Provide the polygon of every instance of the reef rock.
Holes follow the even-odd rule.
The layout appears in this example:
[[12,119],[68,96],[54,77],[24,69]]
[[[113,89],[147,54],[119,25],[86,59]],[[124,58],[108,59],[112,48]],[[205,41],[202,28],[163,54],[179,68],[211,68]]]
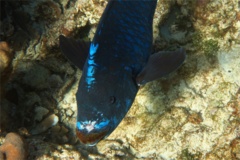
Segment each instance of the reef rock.
[[[70,159],[161,159],[165,160],[174,159],[239,159],[240,113],[240,57],[239,53],[240,47],[240,4],[237,0],[220,1],[198,0],[194,1],[180,0],[167,1],[159,0],[154,19],[154,42],[153,51],[167,50],[180,46],[185,48],[187,55],[186,61],[179,70],[161,79],[147,84],[141,87],[129,112],[117,128],[110,136],[93,147],[87,147],[79,143],[75,135],[75,128],[77,109],[75,95],[82,72],[70,63],[60,52],[58,41],[59,35],[63,34],[70,37],[87,40],[93,37],[97,24],[108,0],[63,0],[59,1],[47,0],[33,1],[20,1],[12,3],[7,1],[2,5],[8,8],[8,12],[2,11],[6,15],[6,19],[1,21],[14,28],[14,32],[4,34],[3,40],[9,42],[10,46],[15,48],[15,57],[11,64],[11,57],[0,66],[13,66],[11,77],[5,88],[7,95],[17,94],[13,97],[5,97],[13,107],[5,111],[9,115],[15,115],[9,118],[11,125],[7,130],[18,130],[22,127],[38,135],[30,135],[26,138],[29,143],[29,159]],[[39,114],[35,113],[42,105],[47,112]],[[13,11],[21,14],[22,16],[12,14],[8,14]],[[0,137],[5,136],[0,132]],[[4,50],[4,54],[9,53]]]
[[58,123],[59,119],[56,115],[53,114],[45,118],[42,122],[37,125],[36,126],[36,127],[31,130],[31,132],[33,135],[38,134],[44,132],[51,127],[56,125]]

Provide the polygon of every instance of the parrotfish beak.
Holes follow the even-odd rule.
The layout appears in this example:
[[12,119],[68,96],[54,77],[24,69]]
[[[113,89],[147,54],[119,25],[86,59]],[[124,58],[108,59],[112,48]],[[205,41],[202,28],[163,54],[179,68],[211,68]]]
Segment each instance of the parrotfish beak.
[[93,146],[95,145],[101,140],[108,135],[109,128],[104,129],[106,130],[102,130],[98,132],[93,132],[89,133],[76,129],[76,132],[77,136],[81,142],[82,143],[88,146]]
[[82,143],[88,146],[92,146],[96,145],[99,141],[103,139],[108,135],[111,128],[109,124],[109,121],[105,121],[98,124],[94,123],[96,122],[92,122],[88,121],[90,122],[85,123],[87,122],[80,123],[82,122],[77,122],[76,134],[80,141]]

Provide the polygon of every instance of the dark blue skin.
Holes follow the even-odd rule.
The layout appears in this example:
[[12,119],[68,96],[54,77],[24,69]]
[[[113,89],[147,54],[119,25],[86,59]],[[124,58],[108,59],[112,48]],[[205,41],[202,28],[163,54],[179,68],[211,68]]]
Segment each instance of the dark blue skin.
[[84,53],[84,50],[89,50],[83,69],[82,77],[81,77],[78,90],[76,95],[78,110],[76,133],[81,142],[88,145],[93,145],[109,135],[118,125],[125,116],[132,104],[139,89],[139,85],[159,78],[177,69],[183,62],[185,58],[185,52],[181,50],[177,52],[159,52],[150,57],[152,49],[152,30],[153,16],[156,8],[157,0],[138,1],[132,0],[110,0],[102,16],[91,44],[83,49],[82,45],[77,45],[77,43],[60,35],[60,46],[64,54],[82,70],[82,66],[75,63],[81,62],[75,58],[80,48]]

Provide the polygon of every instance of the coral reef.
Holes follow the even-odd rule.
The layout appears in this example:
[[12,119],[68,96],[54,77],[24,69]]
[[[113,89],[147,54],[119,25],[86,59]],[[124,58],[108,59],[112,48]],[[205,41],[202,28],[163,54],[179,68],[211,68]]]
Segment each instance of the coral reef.
[[27,156],[27,154],[26,145],[24,141],[18,134],[14,133],[8,133],[5,138],[5,139],[4,143],[0,146],[0,159],[3,160],[25,160]]
[[239,4],[235,1],[221,1],[217,2],[213,1],[209,1],[205,0],[207,1],[198,1],[198,3],[194,11],[194,15],[193,18],[197,21],[194,23],[194,27],[202,34],[207,36],[204,37],[205,40],[213,39],[217,41],[221,47],[222,48],[228,48],[235,44],[236,44],[236,42],[239,38],[239,31],[240,23],[237,17],[239,13]]
[[[143,86],[140,90],[130,111],[118,127],[107,139],[102,141],[96,147],[87,147],[80,144],[75,135],[75,125],[77,109],[75,95],[82,72],[70,63],[60,52],[58,41],[59,35],[63,34],[70,37],[87,40],[93,37],[97,24],[108,0],[41,0],[37,1],[30,0],[26,1],[1,1],[0,38],[0,55],[1,89],[5,89],[1,99],[1,107],[0,144],[11,143],[11,147],[19,146],[3,137],[8,133],[14,131],[24,136],[29,146],[27,159],[140,159],[239,159],[240,115],[240,58],[239,54],[240,46],[240,2],[235,0],[221,1],[199,0],[194,1],[182,0],[173,0],[169,1],[159,0],[154,19],[154,40],[153,51],[164,50],[170,50],[180,46],[186,48],[187,56],[185,64],[177,71],[168,76]],[[4,152],[10,151],[4,146]],[[4,154],[0,154],[1,159]]]

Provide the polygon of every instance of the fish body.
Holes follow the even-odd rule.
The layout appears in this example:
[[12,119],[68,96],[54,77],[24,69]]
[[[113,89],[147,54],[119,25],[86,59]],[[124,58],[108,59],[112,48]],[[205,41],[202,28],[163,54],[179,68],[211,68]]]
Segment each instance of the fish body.
[[[171,72],[180,66],[183,62],[185,58],[185,53],[183,49],[176,52],[161,52],[151,55],[152,49],[153,32],[152,29],[153,18],[157,2],[157,0],[140,1],[128,0],[110,0],[107,5],[98,25],[95,35],[91,43],[84,48],[82,44],[67,38],[60,36],[60,46],[62,51],[66,56],[69,59],[81,69],[83,70],[82,76],[80,80],[78,90],[76,95],[78,110],[76,129],[76,133],[81,142],[88,145],[93,145],[109,135],[118,125],[125,116],[132,104],[138,91],[140,85],[161,77]],[[78,54],[81,50],[87,53]]]

